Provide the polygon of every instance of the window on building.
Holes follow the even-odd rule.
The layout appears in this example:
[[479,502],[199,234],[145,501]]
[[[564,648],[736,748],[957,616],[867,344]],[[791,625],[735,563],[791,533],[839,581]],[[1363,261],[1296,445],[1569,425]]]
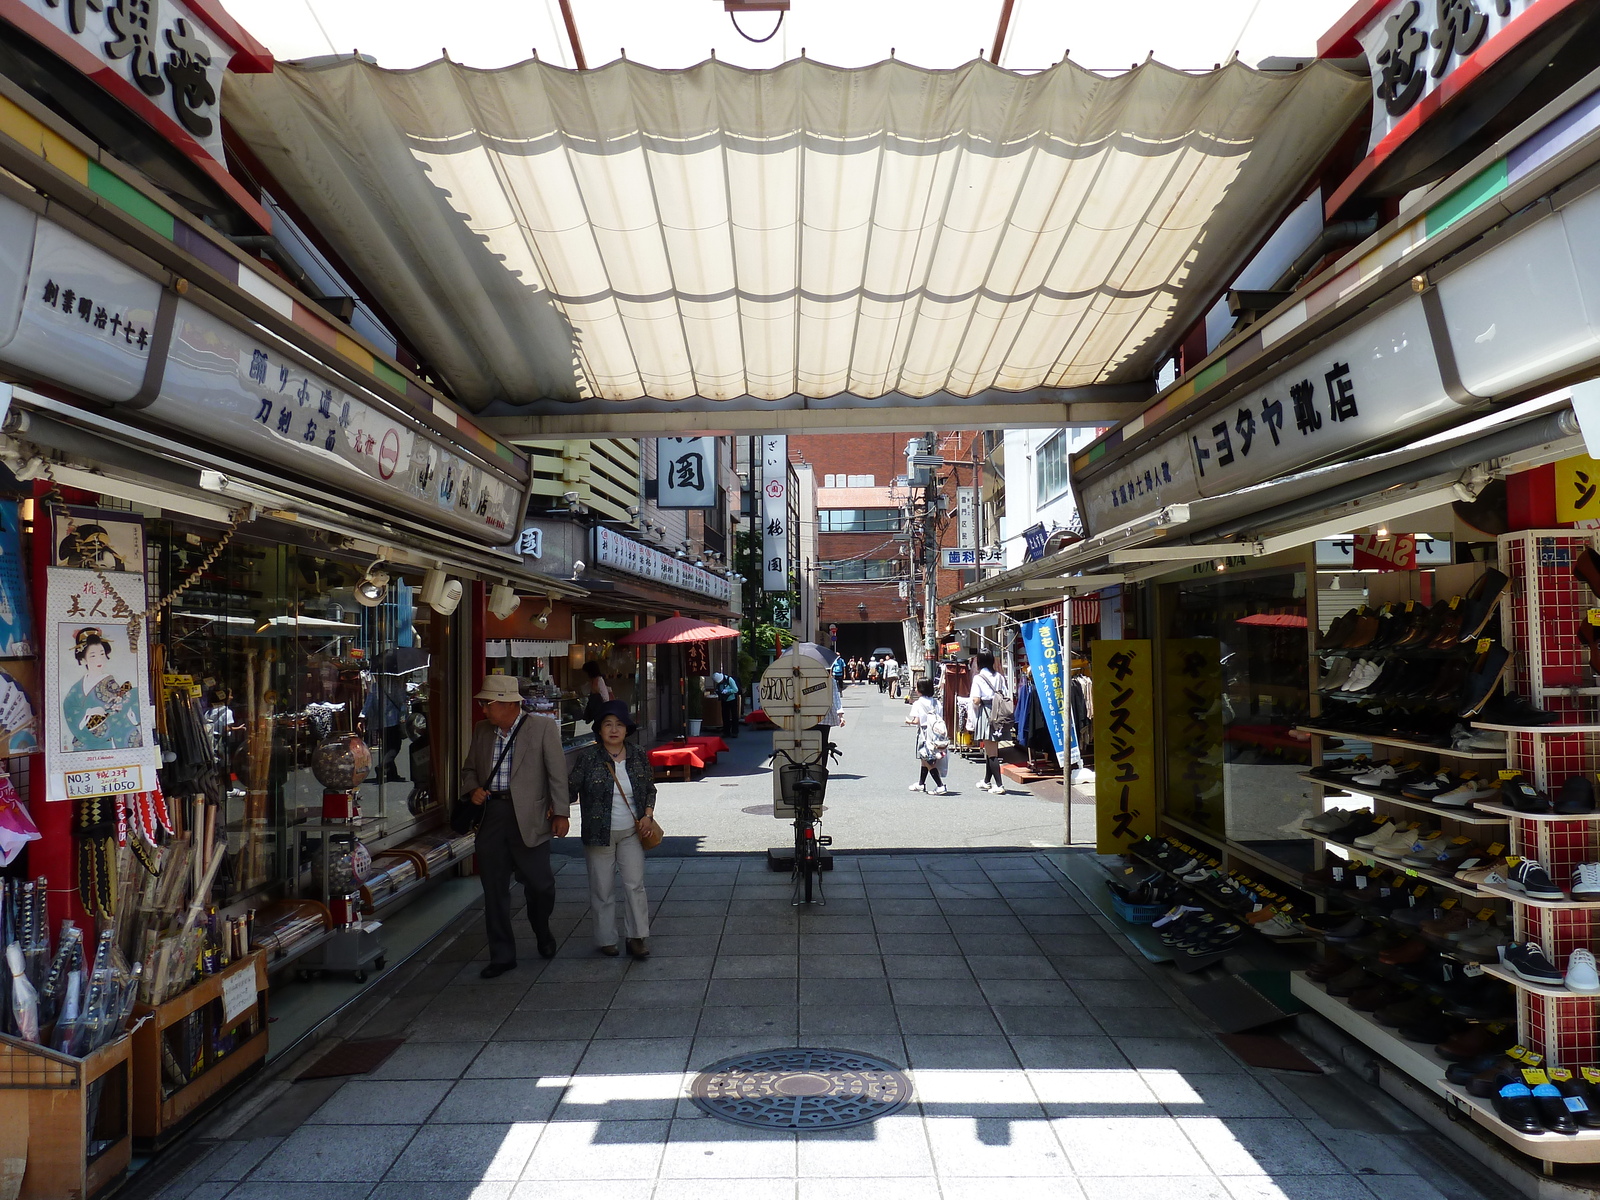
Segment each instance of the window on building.
[[901,578],[900,559],[879,559],[825,561],[819,562],[820,579],[824,582],[835,582],[892,579]]
[[1043,505],[1058,498],[1068,490],[1069,480],[1069,440],[1064,432],[1058,432],[1039,447],[1035,454],[1036,504]]
[[875,475],[868,474],[866,475],[851,475],[847,476],[848,481],[847,486],[852,487],[876,487]]
[[901,511],[894,508],[875,508],[871,509],[819,509],[819,531],[825,533],[855,533],[894,532],[900,529]]

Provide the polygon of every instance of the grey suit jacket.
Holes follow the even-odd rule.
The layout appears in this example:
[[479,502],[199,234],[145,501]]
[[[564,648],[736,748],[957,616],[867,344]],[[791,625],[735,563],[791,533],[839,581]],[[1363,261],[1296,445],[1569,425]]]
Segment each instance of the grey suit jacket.
[[[510,752],[512,803],[524,844],[533,848],[552,837],[547,809],[559,816],[569,815],[568,773],[557,722],[533,713],[524,717]],[[486,719],[476,724],[461,775],[462,793],[489,786],[496,759],[496,727]]]

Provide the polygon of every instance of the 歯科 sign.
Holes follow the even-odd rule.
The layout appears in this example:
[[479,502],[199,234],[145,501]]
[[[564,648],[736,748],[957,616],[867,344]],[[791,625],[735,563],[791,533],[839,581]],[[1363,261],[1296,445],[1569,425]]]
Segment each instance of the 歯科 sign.
[[678,437],[657,439],[657,507],[665,509],[700,509],[716,507],[720,489],[718,483],[717,438],[708,437]]
[[1095,708],[1097,849],[1100,854],[1123,853],[1132,842],[1156,831],[1155,730],[1152,643],[1145,639],[1100,640],[1093,643],[1091,675]]

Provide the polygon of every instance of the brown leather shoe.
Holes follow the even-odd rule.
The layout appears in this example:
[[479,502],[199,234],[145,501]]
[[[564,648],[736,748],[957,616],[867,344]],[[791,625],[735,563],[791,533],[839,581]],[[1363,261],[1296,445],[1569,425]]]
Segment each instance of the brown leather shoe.
[[1381,951],[1378,957],[1380,962],[1389,965],[1404,965],[1419,962],[1428,954],[1428,947],[1420,938],[1412,938]]
[[615,944],[597,947],[598,953],[610,957],[617,957],[619,954],[619,949]]
[[650,957],[650,952],[644,938],[627,938],[626,945],[629,953],[635,960],[642,960]]

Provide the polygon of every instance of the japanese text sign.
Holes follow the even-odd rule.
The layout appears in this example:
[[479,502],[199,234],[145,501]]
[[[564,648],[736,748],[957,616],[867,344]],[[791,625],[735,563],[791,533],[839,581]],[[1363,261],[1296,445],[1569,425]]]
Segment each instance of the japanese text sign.
[[723,601],[730,599],[732,586],[728,579],[710,572],[704,568],[641,544],[608,527],[600,526],[594,530],[594,562],[599,565],[663,583],[669,586],[710,596]]
[[1224,832],[1222,682],[1219,641],[1209,638],[1170,639],[1163,644],[1164,730],[1168,811],[1176,818],[1218,834]]
[[1022,623],[1020,630],[1031,673],[1035,693],[1059,759],[1065,762],[1068,752],[1065,706],[1065,682],[1066,666],[1057,623],[1054,617],[1045,617]]
[[657,438],[657,506],[664,509],[698,509],[716,507],[720,492],[718,481],[717,439],[713,437]]
[[1096,725],[1096,805],[1097,851],[1103,854],[1123,853],[1132,842],[1156,831],[1156,796],[1153,652],[1150,640],[1103,640],[1093,643],[1091,669]]
[[1555,462],[1556,516],[1557,521],[1591,522],[1600,519],[1600,462],[1588,456],[1580,455]]
[[789,588],[788,471],[787,436],[765,436],[761,438],[762,452],[762,528],[763,532],[762,585],[765,592],[787,592]]

